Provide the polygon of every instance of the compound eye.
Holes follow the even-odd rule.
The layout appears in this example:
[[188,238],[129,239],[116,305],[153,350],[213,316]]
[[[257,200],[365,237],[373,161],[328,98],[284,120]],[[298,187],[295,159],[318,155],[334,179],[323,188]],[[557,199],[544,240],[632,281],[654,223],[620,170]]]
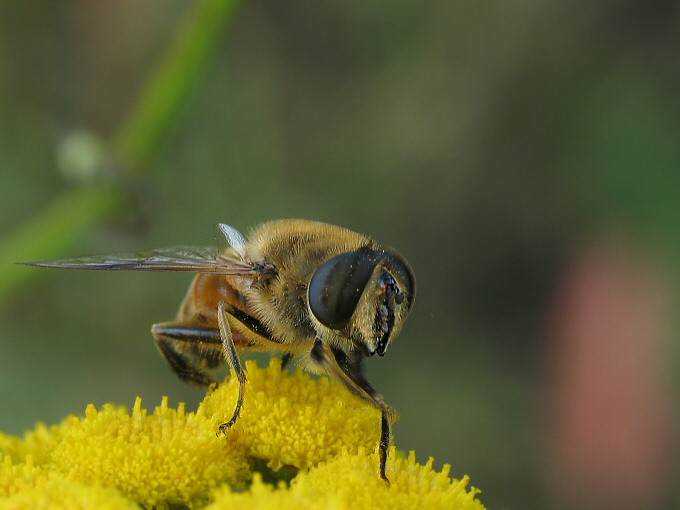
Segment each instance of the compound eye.
[[319,267],[310,281],[308,293],[309,304],[312,312],[318,321],[330,329],[339,330],[344,328],[352,317],[361,296],[376,266],[378,258],[374,250],[363,248],[358,250],[341,254],[332,258]]

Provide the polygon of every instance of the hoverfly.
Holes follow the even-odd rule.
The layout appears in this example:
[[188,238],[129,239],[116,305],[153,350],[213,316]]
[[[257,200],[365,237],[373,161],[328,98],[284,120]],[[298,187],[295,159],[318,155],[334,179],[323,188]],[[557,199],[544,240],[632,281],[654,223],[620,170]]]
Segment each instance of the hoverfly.
[[246,239],[239,231],[225,224],[217,225],[231,247],[221,251],[212,248],[188,247],[161,249],[145,253],[123,254],[29,263],[37,266],[95,270],[170,271],[197,273],[182,303],[176,320],[153,325],[152,334],[161,353],[179,378],[192,385],[207,387],[217,382],[206,372],[226,361],[239,381],[239,396],[231,419],[219,427],[224,433],[237,421],[243,403],[246,375],[239,359],[238,349],[247,349],[280,352],[285,363],[294,357],[303,358],[306,365],[341,381],[352,392],[381,410],[381,435],[379,443],[380,476],[387,481],[386,462],[390,436],[390,411],[383,398],[369,383],[362,372],[362,360],[375,354],[383,356],[413,306],[415,294],[415,277],[406,260],[394,249],[380,245],[368,237],[337,226],[306,220],[279,220],[262,224]]

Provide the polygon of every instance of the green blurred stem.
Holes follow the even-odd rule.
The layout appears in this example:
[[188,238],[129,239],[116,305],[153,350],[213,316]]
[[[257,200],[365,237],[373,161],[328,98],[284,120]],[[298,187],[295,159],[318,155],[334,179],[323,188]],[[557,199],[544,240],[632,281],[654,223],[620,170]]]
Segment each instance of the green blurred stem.
[[18,265],[12,262],[33,261],[38,257],[42,260],[57,258],[68,252],[69,248],[100,220],[115,214],[123,197],[122,193],[110,188],[80,188],[62,194],[39,216],[23,224],[22,228],[4,240],[0,248],[0,259],[3,263],[2,275],[0,279],[0,303],[8,298],[13,290],[26,283],[40,271],[35,268]]
[[196,6],[195,11],[186,19],[177,36],[174,45],[165,59],[161,61],[142,91],[136,106],[121,127],[114,141],[114,148],[119,152],[125,171],[133,171],[152,160],[172,121],[194,86],[206,65],[220,37],[224,32],[224,27],[235,11],[237,0],[204,0]]
[[[110,146],[116,162],[121,163],[125,173],[134,173],[145,167],[155,156],[175,117],[185,102],[208,62],[228,20],[233,16],[238,0],[200,0],[184,21],[166,57],[154,69],[135,106],[120,127]],[[12,264],[17,261],[43,260],[64,257],[69,253],[71,247],[102,219],[114,216],[124,201],[123,191],[112,188],[82,188],[64,192],[35,218],[22,225],[14,234],[0,242],[0,261],[4,264],[0,276],[0,304],[15,290],[39,273],[31,268]]]

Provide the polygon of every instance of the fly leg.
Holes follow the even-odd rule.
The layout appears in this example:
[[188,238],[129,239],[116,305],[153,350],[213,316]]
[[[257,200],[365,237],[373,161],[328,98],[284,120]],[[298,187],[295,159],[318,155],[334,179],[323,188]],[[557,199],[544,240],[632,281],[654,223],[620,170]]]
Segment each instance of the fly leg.
[[339,349],[329,349],[317,338],[311,352],[311,358],[325,369],[329,374],[342,382],[351,392],[375,406],[381,411],[381,434],[379,446],[379,456],[380,464],[379,469],[380,477],[389,484],[386,474],[386,465],[391,433],[390,418],[393,414],[384,401],[383,396],[374,389],[363,374],[361,364],[363,356],[358,352],[348,354]]
[[152,327],[152,334],[162,355],[180,379],[192,385],[206,388],[218,383],[206,373],[205,368],[215,368],[222,360],[222,341],[219,329],[207,327],[191,325],[181,321],[156,324]]
[[227,422],[220,425],[218,430],[223,434],[234,425],[238,418],[243,404],[246,380],[246,375],[241,364],[236,348],[230,326],[227,320],[224,302],[220,302],[218,309],[218,317],[219,333],[222,345],[222,351],[225,358],[236,376],[239,383],[239,391],[237,403],[231,419]]
[[230,420],[219,427],[220,433],[225,433],[237,421],[243,404],[246,376],[237,353],[235,339],[240,347],[250,347],[249,340],[242,335],[233,335],[228,321],[224,303],[220,302],[217,312],[218,328],[192,325],[180,321],[157,324],[152,327],[152,333],[162,354],[179,378],[190,384],[202,387],[210,387],[217,384],[216,380],[206,373],[205,368],[213,368],[226,360],[237,377],[239,384],[239,394],[235,410]]

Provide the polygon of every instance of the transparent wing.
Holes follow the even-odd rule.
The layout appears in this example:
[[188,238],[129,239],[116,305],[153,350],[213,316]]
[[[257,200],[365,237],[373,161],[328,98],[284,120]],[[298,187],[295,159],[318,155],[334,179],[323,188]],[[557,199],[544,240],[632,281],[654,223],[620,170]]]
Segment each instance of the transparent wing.
[[231,275],[253,275],[258,273],[263,269],[261,265],[248,262],[222,254],[216,249],[211,247],[173,247],[146,252],[114,254],[61,260],[32,262],[22,262],[22,264],[45,267],[92,270],[120,270],[213,273]]

